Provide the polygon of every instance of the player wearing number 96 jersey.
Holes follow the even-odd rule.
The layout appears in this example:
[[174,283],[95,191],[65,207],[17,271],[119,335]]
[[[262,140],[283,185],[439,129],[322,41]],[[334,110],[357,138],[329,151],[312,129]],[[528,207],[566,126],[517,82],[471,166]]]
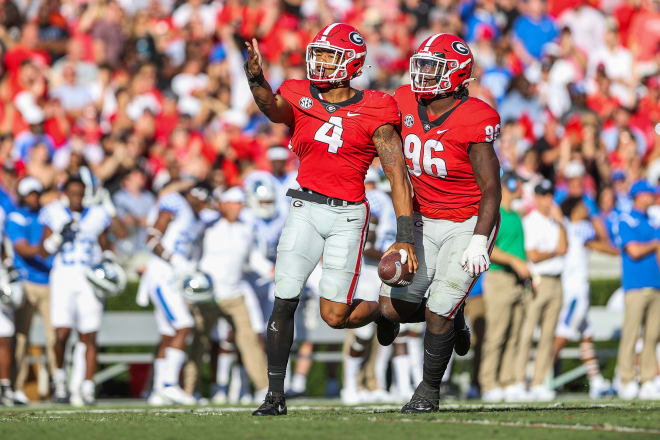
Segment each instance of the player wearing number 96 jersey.
[[335,23],[324,27],[307,47],[307,81],[287,80],[275,94],[264,77],[257,42],[248,43],[248,60],[245,67],[249,84],[257,105],[271,121],[288,125],[292,131],[291,147],[300,160],[297,181],[301,190],[290,190],[287,195],[292,197],[290,212],[278,244],[275,273],[275,301],[267,332],[269,392],[264,403],[253,415],[286,415],[283,387],[287,361],[293,336],[293,321],[299,298],[308,278],[322,256],[323,271],[320,286],[322,318],[334,328],[359,327],[375,320],[381,340],[391,341],[398,331],[397,325],[381,317],[377,301],[353,301],[361,266],[361,254],[365,243],[369,221],[369,206],[365,196],[364,180],[367,169],[377,154],[391,184],[393,202],[398,221],[397,239],[388,251],[405,251],[409,257],[409,269],[414,272],[417,262],[413,245],[412,200],[398,133],[399,113],[395,101],[386,94],[370,90],[361,91],[350,88],[350,80],[361,73],[367,49],[363,38],[355,28],[347,24]]
[[[425,39],[410,60],[410,85],[399,88],[394,95],[402,115],[401,131],[404,154],[414,192],[415,226],[415,248],[419,256],[419,268],[410,285],[395,289],[384,284],[381,289],[381,312],[390,319],[403,322],[426,321],[424,378],[410,402],[403,407],[402,412],[426,412],[437,410],[440,382],[452,350],[464,355],[469,348],[469,334],[462,315],[462,305],[477,277],[489,267],[489,258],[497,228],[500,202],[499,163],[492,146],[500,128],[500,118],[496,111],[482,100],[469,97],[467,89],[472,69],[473,57],[466,43],[455,35],[437,34]],[[428,289],[429,295],[425,304],[424,296]]]

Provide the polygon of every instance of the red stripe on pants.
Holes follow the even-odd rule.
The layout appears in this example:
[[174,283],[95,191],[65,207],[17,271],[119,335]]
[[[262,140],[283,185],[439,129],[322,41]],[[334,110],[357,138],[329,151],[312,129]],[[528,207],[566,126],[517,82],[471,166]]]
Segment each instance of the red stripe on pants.
[[361,238],[358,256],[356,264],[353,278],[351,283],[347,297],[347,304],[351,304],[353,295],[359,278],[360,270],[362,259],[362,253],[365,242],[367,229],[368,229],[370,213],[370,209],[368,201],[365,199],[364,203],[366,208],[366,213],[365,222],[362,229]]

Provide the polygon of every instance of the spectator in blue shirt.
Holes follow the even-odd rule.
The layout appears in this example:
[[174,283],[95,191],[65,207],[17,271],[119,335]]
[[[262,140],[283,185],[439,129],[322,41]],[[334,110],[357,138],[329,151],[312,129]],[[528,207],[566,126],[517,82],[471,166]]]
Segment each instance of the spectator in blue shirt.
[[497,11],[495,2],[479,0],[480,1],[473,0],[462,4],[459,8],[461,17],[466,26],[465,39],[468,43],[474,43],[482,33],[489,33],[495,38],[499,38],[499,27],[495,16]]
[[585,183],[586,169],[581,161],[571,161],[566,166],[564,170],[564,176],[566,180],[565,184],[555,192],[555,203],[560,204],[569,197],[580,197],[585,205],[588,211],[590,217],[597,215],[599,211],[595,199],[585,191]]
[[[646,181],[638,181],[632,185],[630,192],[633,202],[633,208],[630,214],[622,214],[619,229],[621,240],[623,265],[622,282],[625,293],[625,304],[623,325],[618,355],[618,367],[621,383],[618,393],[621,398],[630,399],[638,397],[642,399],[660,399],[660,393],[654,383],[657,371],[656,347],[660,333],[660,270],[658,259],[660,252],[660,231],[651,225],[647,211],[655,202],[658,191]],[[644,325],[644,342],[640,360],[640,388],[635,379],[634,361],[635,357],[635,347],[642,325]]]
[[530,62],[528,55],[538,60],[541,58],[543,45],[552,41],[558,36],[558,31],[552,19],[546,13],[546,6],[544,0],[526,0],[526,13],[519,16],[513,24],[513,33],[519,48],[523,48],[526,53],[523,53],[523,61]]
[[14,203],[10,195],[9,191],[8,191],[0,185],[0,208],[6,213],[13,211],[14,207]]
[[50,291],[48,285],[48,280],[50,268],[50,259],[45,259],[40,255],[43,227],[38,221],[40,207],[40,196],[43,189],[39,181],[31,177],[25,177],[19,183],[17,189],[19,199],[17,208],[7,216],[6,232],[13,246],[14,254],[14,264],[21,276],[25,297],[23,305],[15,311],[16,340],[15,355],[17,374],[15,384],[15,399],[27,404],[27,399],[23,391],[28,372],[26,353],[32,317],[36,309],[41,314],[46,334],[48,360],[51,374],[54,370],[54,354],[53,350],[54,332],[50,323]]

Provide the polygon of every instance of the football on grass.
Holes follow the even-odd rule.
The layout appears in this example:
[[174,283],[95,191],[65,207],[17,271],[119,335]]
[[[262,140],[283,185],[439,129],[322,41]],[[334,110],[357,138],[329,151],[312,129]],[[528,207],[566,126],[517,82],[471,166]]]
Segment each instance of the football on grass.
[[413,273],[409,272],[408,263],[402,264],[401,261],[401,256],[399,252],[392,252],[382,257],[378,266],[378,274],[382,281],[386,284],[393,287],[401,287],[409,285],[413,278]]

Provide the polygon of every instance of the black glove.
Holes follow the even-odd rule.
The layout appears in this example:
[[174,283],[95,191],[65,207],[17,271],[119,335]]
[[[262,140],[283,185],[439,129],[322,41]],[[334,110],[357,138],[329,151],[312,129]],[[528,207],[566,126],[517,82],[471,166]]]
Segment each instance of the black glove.
[[75,240],[75,237],[79,229],[78,224],[72,221],[71,221],[64,226],[61,232],[61,235],[63,239],[63,242],[71,242]]

